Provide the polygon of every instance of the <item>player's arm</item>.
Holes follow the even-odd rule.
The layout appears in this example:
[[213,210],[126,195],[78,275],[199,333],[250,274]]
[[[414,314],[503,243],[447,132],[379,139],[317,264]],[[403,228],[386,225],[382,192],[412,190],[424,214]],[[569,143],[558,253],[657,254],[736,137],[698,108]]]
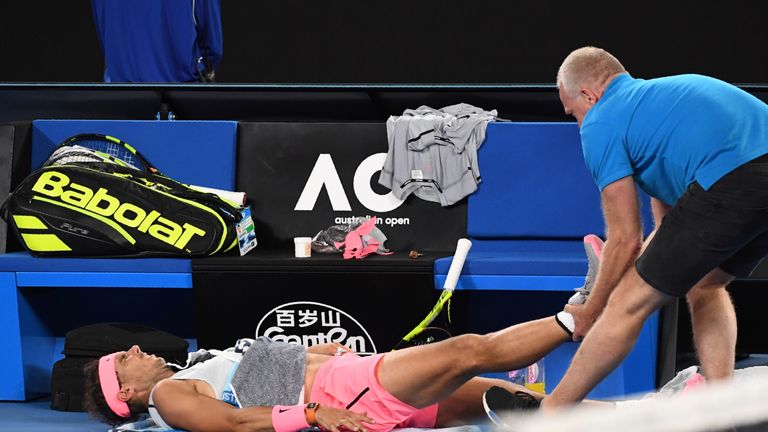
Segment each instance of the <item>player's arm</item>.
[[[304,405],[299,405],[285,408],[281,414],[286,416],[281,425],[273,421],[275,407],[265,407],[261,406],[244,408],[238,408],[197,392],[189,383],[181,380],[165,380],[158,384],[153,394],[155,407],[166,422],[173,427],[194,432],[253,432],[270,431],[288,432],[308,427],[305,418]],[[339,432],[338,425],[362,432],[367,430],[363,423],[370,423],[374,421],[366,415],[329,407],[320,406],[315,413],[316,425],[331,432]],[[297,424],[293,427],[289,426],[293,423]],[[279,427],[275,428],[276,423]]]
[[603,310],[612,291],[627,270],[634,262],[638,255],[642,242],[642,226],[640,218],[639,203],[633,179],[630,175],[611,183],[603,189],[601,196],[606,229],[607,240],[603,252],[603,259],[599,268],[595,283],[586,303],[582,306],[567,306],[566,310],[571,312],[574,316],[576,328],[574,332],[574,339],[577,340],[583,337]]
[[243,409],[238,409],[228,404],[197,392],[187,381],[177,380],[165,380],[156,385],[153,395],[153,400],[156,408],[166,423],[175,428],[187,430],[191,432],[231,432],[244,430],[255,431],[274,431],[271,418],[272,407],[254,407]]

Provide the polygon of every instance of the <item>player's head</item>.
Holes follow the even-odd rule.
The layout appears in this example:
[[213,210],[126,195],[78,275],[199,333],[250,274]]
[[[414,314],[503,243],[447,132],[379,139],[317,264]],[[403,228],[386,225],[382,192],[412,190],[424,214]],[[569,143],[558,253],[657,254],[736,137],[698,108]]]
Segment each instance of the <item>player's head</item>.
[[84,370],[85,377],[84,408],[95,417],[107,423],[115,425],[135,420],[141,413],[145,412],[149,393],[154,386],[163,376],[167,369],[165,361],[161,358],[143,353],[138,346],[134,346],[130,349],[104,356],[85,365]]
[[600,98],[608,82],[615,76],[626,71],[622,64],[612,55],[603,49],[592,47],[582,47],[570,53],[560,66],[557,76],[557,84],[561,101],[567,114],[575,116],[580,126],[585,114]]

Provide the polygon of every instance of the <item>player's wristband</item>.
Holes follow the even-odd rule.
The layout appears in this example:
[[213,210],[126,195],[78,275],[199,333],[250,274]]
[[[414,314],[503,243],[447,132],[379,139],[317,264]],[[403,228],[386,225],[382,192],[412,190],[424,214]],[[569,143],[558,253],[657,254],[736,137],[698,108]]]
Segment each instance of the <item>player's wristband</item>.
[[276,432],[293,432],[312,426],[308,423],[304,405],[300,405],[288,406],[278,405],[273,407],[271,418],[272,418],[272,425]]

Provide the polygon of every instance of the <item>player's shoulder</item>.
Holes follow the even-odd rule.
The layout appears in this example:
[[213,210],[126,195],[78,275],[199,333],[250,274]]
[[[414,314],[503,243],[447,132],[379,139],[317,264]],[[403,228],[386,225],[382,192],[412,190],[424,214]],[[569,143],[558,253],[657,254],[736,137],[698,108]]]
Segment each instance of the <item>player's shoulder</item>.
[[161,404],[165,400],[172,400],[179,397],[200,395],[211,396],[212,390],[208,384],[203,381],[190,379],[175,379],[167,378],[158,382],[152,390],[152,395],[156,404]]

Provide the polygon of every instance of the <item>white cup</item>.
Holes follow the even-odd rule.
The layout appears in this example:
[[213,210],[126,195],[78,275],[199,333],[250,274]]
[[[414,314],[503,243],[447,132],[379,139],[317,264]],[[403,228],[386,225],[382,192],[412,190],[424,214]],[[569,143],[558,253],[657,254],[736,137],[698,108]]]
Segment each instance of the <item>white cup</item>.
[[305,258],[311,256],[311,245],[312,237],[294,237],[295,251],[295,257],[300,258]]

